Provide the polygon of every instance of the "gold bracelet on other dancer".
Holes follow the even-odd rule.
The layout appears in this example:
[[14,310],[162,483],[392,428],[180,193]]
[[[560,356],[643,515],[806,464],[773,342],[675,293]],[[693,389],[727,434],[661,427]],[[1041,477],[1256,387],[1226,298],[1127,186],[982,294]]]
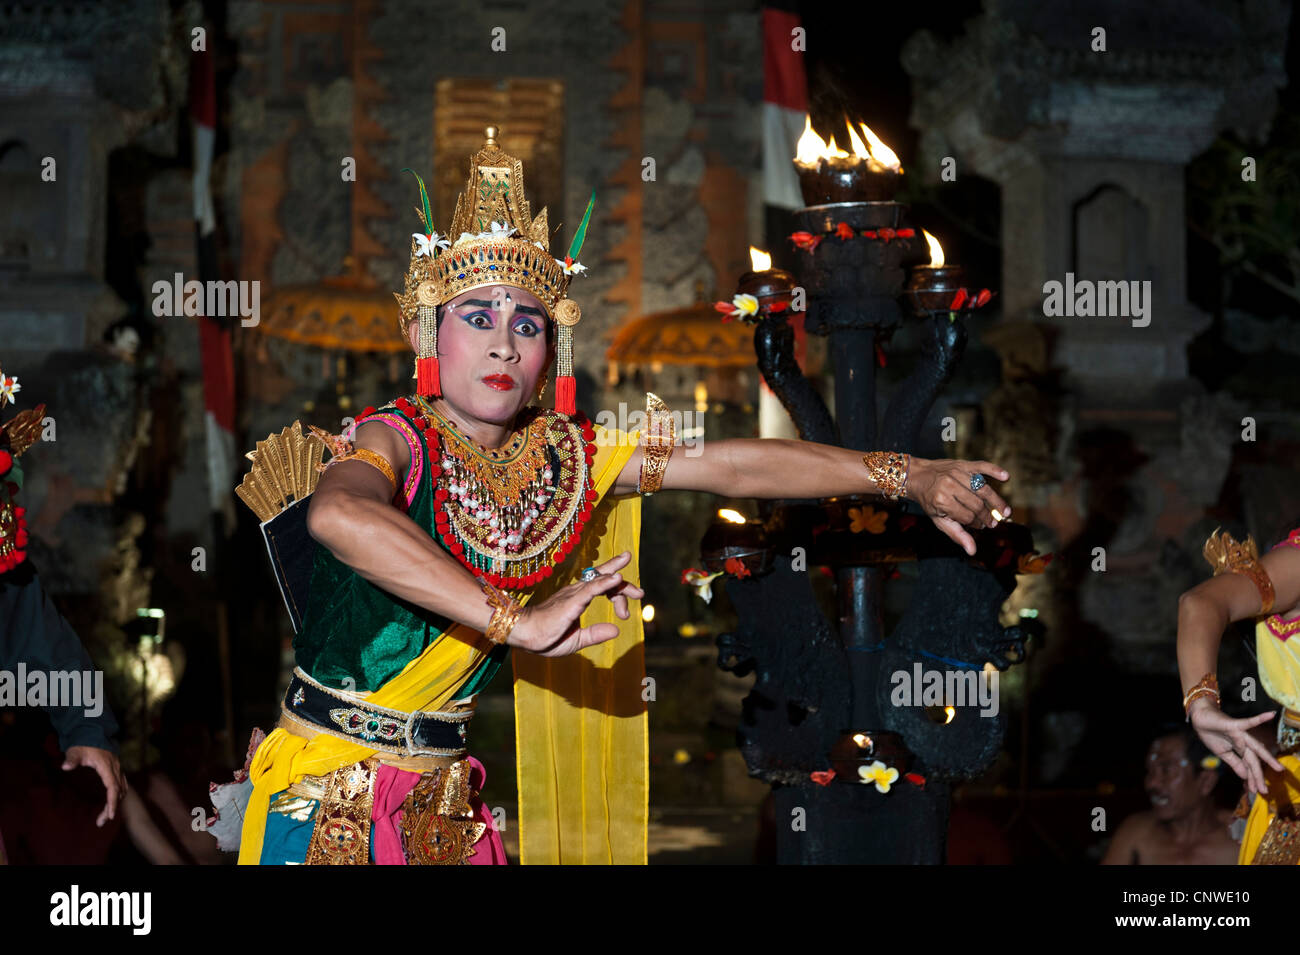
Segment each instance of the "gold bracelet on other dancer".
[[1208,673],[1184,695],[1183,704],[1187,719],[1190,720],[1190,703],[1201,695],[1213,695],[1216,706],[1220,704],[1221,699],[1218,687],[1216,674]]
[[882,495],[890,500],[898,500],[904,496],[910,467],[910,455],[897,452],[874,451],[864,455],[863,460],[869,475]]
[[667,407],[662,400],[652,393],[647,393],[647,410],[648,422],[646,430],[642,435],[641,444],[643,454],[637,490],[646,497],[661,489],[666,466],[674,450],[676,440],[675,423]]
[[1244,544],[1237,542],[1231,535],[1216,528],[1207,540],[1203,548],[1203,555],[1213,569],[1213,577],[1225,573],[1234,573],[1249,577],[1255,584],[1260,594],[1261,608],[1259,615],[1270,614],[1275,602],[1274,587],[1260,560],[1256,543],[1249,534]]
[[485,635],[493,644],[505,644],[522,611],[522,607],[508,595],[485,580],[480,580],[481,587],[488,599],[488,604],[494,608],[494,612],[485,631]]

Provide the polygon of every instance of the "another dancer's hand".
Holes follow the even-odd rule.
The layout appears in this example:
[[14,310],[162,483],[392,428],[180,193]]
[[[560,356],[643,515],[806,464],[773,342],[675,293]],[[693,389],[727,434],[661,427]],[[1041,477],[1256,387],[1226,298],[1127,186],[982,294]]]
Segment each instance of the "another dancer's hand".
[[631,551],[625,552],[595,567],[600,574],[590,581],[575,583],[563,588],[539,603],[526,605],[510,633],[507,643],[544,656],[552,657],[568,655],[589,646],[607,641],[619,635],[620,627],[611,623],[599,623],[586,627],[580,627],[580,618],[592,601],[602,596],[609,597],[614,606],[616,616],[625,620],[629,618],[628,598],[643,599],[644,591],[623,580],[619,571],[631,561]]
[[125,793],[127,785],[123,776],[118,757],[110,751],[101,748],[82,745],[70,746],[66,753],[62,769],[68,771],[83,766],[94,769],[101,779],[106,789],[107,797],[106,805],[97,818],[96,825],[101,828],[108,820],[115,818],[116,811]]
[[[977,491],[971,490],[970,484],[973,474],[982,473],[986,479],[1006,481],[1010,473],[990,461],[934,460],[911,457],[905,496],[917,501],[938,528],[972,556],[976,549],[973,538],[962,526],[995,527],[999,520],[1008,518],[1011,509],[1004,499],[987,483]],[[995,518],[992,513],[995,508],[1001,518]]]
[[1267,794],[1267,786],[1261,760],[1276,771],[1283,772],[1283,766],[1250,731],[1274,717],[1275,713],[1269,712],[1242,719],[1231,718],[1222,712],[1208,696],[1202,696],[1192,701],[1190,709],[1191,723],[1200,738],[1209,750],[1224,761],[1241,778],[1246,781],[1249,793]]

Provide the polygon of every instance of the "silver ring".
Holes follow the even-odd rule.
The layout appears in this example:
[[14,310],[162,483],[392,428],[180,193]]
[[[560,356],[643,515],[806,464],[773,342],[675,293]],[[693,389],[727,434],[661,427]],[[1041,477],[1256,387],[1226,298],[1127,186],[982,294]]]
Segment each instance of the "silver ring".
[[986,485],[987,481],[985,476],[981,473],[976,472],[972,475],[969,482],[969,486],[972,491],[978,491]]
[[581,582],[588,582],[600,576],[600,573],[593,567],[587,567],[582,572],[580,578]]

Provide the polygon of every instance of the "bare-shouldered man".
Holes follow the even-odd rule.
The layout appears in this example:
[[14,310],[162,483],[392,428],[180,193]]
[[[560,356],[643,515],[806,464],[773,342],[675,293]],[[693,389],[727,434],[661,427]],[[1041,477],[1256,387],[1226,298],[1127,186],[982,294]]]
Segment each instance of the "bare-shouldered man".
[[1237,862],[1238,846],[1228,834],[1233,813],[1216,805],[1213,794],[1218,780],[1217,760],[1211,769],[1205,763],[1214,759],[1189,726],[1185,729],[1179,727],[1153,740],[1147,754],[1145,784],[1152,810],[1136,813],[1123,821],[1101,862],[1107,865],[1229,865]]

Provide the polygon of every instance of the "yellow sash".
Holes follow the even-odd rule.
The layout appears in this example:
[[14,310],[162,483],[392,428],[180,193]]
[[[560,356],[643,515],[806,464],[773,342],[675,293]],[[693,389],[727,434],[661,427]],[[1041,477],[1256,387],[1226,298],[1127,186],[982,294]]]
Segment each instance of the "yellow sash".
[[[567,657],[551,658],[513,651],[520,853],[522,864],[645,864],[648,811],[648,709],[643,696],[644,662],[641,600],[629,600],[629,620],[616,618],[611,600],[598,597],[580,619],[583,627],[606,621],[620,626],[621,636]],[[607,492],[634,451],[639,432],[628,435],[596,426],[597,448],[592,477],[602,500],[571,559],[534,591],[538,600],[575,581],[585,567],[602,563],[628,550],[633,560],[620,571],[624,579],[639,587],[640,496],[606,498]]]
[[1282,794],[1293,806],[1300,806],[1300,759],[1287,755],[1278,758],[1286,771],[1282,775],[1264,765],[1265,780],[1270,794],[1266,796],[1256,796],[1249,813],[1239,852],[1238,865],[1253,864],[1261,842],[1276,814],[1279,801],[1277,797]]
[[[620,624],[621,637],[567,658],[551,660],[523,652],[514,652],[520,814],[521,862],[582,861],[645,862],[648,785],[648,718],[640,693],[644,671],[640,601],[629,601],[631,619],[623,622],[614,617],[610,600],[597,600],[582,618],[583,627],[606,620]],[[585,567],[631,549],[634,559],[621,573],[637,585],[640,497],[604,498],[636,448],[637,433],[608,432],[596,425],[597,451],[591,470],[600,499],[578,547],[552,577],[519,600],[540,599],[576,578]],[[305,775],[322,775],[376,753],[362,744],[322,734],[309,741],[276,728],[259,746],[249,771],[254,788],[246,810],[239,856],[240,865],[259,864],[270,797]],[[445,709],[493,649],[480,631],[458,624],[446,631],[392,679],[365,698],[369,703],[402,711]],[[550,855],[532,852],[535,841],[555,847]]]

